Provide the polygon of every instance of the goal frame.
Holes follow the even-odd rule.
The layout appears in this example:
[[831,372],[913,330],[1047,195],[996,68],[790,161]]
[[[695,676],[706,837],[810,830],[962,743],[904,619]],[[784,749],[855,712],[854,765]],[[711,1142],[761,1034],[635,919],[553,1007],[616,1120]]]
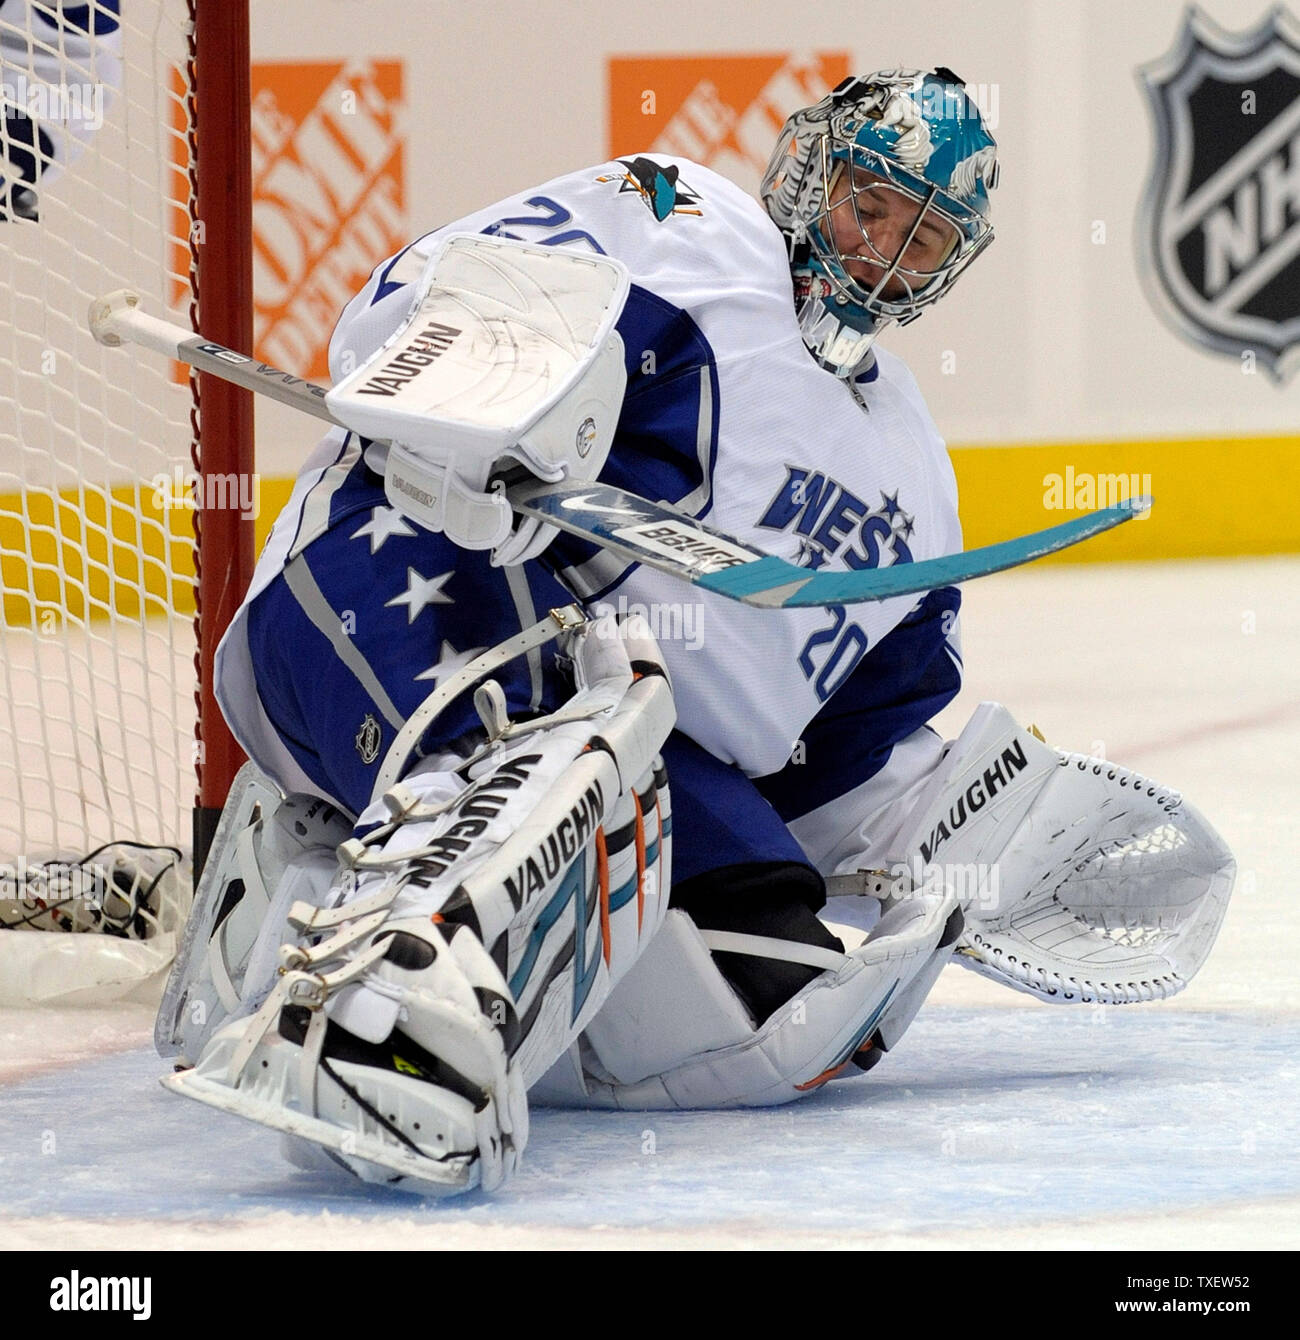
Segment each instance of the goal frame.
[[[205,338],[236,348],[253,348],[251,65],[248,0],[189,0],[192,25],[189,80],[193,214],[190,228],[192,325]],[[244,758],[216,704],[213,675],[216,647],[247,590],[254,564],[254,522],[235,508],[206,509],[201,506],[194,513],[196,581],[196,796],[193,813],[193,871],[197,883],[229,788]],[[194,373],[194,467],[204,485],[199,502],[222,495],[207,483],[212,476],[250,478],[255,468],[253,394],[208,374]]]

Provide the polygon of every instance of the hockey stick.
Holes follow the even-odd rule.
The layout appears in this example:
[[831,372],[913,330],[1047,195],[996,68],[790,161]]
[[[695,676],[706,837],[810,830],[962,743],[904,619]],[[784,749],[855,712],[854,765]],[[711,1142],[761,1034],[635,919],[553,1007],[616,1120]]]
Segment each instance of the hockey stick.
[[[912,563],[842,572],[810,571],[732,538],[673,508],[601,483],[546,483],[531,479],[506,487],[510,507],[635,562],[639,562],[733,600],[763,608],[820,607],[878,601],[952,585],[1014,567],[1074,545],[1132,519],[1150,507],[1150,498],[1130,499],[1046,529],[978,549]],[[139,296],[122,290],[92,301],[88,322],[96,340],[105,345],[138,344],[348,430],[326,407],[327,389],[206,339],[179,325],[147,315],[139,309]]]
[[1125,522],[1150,506],[1150,498],[1132,499],[1041,531],[965,552],[912,563],[843,572],[812,571],[760,551],[673,509],[605,485],[526,483],[506,491],[512,506],[624,557],[684,578],[705,589],[752,606],[770,608],[819,607],[862,603],[933,590],[1017,566],[1071,546]]

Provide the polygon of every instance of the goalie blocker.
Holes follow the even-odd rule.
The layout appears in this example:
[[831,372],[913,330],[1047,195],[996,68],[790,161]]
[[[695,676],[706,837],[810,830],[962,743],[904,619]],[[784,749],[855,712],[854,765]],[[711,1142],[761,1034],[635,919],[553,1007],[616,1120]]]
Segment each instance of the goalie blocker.
[[629,290],[626,266],[612,257],[473,234],[452,234],[441,241],[425,265],[407,319],[364,364],[325,394],[325,405],[336,420],[372,440],[371,465],[383,474],[389,504],[428,530],[445,532],[460,548],[491,550],[494,565],[518,564],[541,553],[556,531],[536,517],[516,517],[499,480],[510,472],[549,482],[596,480],[609,454],[627,382],[623,344],[615,327]]

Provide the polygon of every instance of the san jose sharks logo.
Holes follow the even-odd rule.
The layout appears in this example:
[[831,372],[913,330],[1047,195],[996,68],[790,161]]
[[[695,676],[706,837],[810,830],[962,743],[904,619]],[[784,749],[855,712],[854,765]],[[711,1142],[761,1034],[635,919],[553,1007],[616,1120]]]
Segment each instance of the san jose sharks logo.
[[1138,230],[1142,267],[1155,308],[1186,337],[1214,350],[1239,356],[1251,352],[1278,382],[1291,374],[1300,360],[1300,23],[1279,7],[1246,33],[1227,33],[1196,7],[1191,7],[1172,51],[1138,72],[1155,120],[1156,153]]
[[639,156],[634,158],[617,160],[625,172],[599,176],[596,180],[601,183],[620,182],[620,193],[634,193],[640,197],[658,221],[662,222],[672,214],[702,216],[702,210],[689,207],[698,203],[700,197],[689,191],[680,179],[679,168],[675,165],[662,166],[647,158]]
[[786,478],[757,524],[761,527],[792,532],[800,538],[799,565],[816,570],[831,561],[852,569],[871,569],[914,560],[907,542],[914,530],[914,518],[899,505],[897,490],[892,495],[880,490],[881,502],[876,505],[863,501],[839,483],[815,470],[786,464]]

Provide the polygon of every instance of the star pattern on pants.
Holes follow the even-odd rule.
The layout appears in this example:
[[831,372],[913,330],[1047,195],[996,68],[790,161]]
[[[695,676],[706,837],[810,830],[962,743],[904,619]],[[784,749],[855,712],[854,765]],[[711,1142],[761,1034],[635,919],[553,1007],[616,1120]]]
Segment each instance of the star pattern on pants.
[[450,570],[438,576],[430,578],[423,577],[412,567],[407,567],[407,588],[404,593],[386,602],[384,607],[406,606],[408,610],[408,625],[414,622],[417,616],[430,604],[453,604],[453,598],[443,593],[442,588],[454,574],[454,570]]
[[444,639],[441,643],[438,661],[427,669],[415,676],[416,680],[432,680],[437,684],[448,678],[487,649],[481,646],[469,649],[463,652],[457,652],[450,642]]
[[371,554],[375,554],[390,537],[414,537],[418,532],[396,508],[389,506],[376,506],[371,513],[371,519],[352,534],[351,539],[369,537]]

